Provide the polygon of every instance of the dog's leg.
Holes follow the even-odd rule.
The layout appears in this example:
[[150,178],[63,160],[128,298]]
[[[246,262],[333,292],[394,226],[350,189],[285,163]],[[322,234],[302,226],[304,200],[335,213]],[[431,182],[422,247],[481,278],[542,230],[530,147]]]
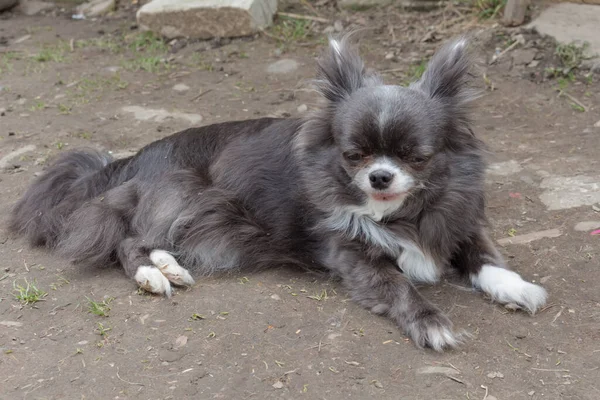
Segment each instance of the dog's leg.
[[460,339],[453,331],[451,321],[438,309],[424,298],[390,259],[381,259],[374,261],[366,260],[359,249],[340,248],[331,250],[325,260],[328,267],[341,276],[344,285],[348,288],[353,299],[361,305],[375,313],[390,317],[402,328],[419,347],[430,347],[437,351],[441,351],[445,348],[455,347],[460,343]]
[[486,232],[482,230],[480,234],[473,237],[470,241],[462,243],[458,252],[451,263],[464,275],[468,276],[473,286],[489,295],[493,300],[503,304],[515,303],[533,314],[546,303],[547,293],[542,287],[523,280],[519,274],[508,269]]
[[194,281],[188,271],[180,266],[171,254],[163,250],[154,250],[149,253],[147,248],[141,240],[136,238],[127,238],[120,243],[118,255],[126,274],[134,279],[140,287],[149,292],[159,294],[163,294],[169,297],[172,295],[171,283],[182,286],[193,285]]

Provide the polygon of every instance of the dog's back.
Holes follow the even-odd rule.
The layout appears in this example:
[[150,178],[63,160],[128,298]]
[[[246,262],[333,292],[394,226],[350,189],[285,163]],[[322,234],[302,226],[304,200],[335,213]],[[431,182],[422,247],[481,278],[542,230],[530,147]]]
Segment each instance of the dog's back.
[[[32,245],[57,249],[60,254],[79,264],[104,266],[123,261],[119,255],[122,245],[131,237],[141,237],[145,247],[163,249],[177,253],[190,265],[200,266],[203,273],[247,265],[260,266],[275,263],[296,263],[301,256],[292,252],[295,247],[289,240],[305,240],[304,225],[296,222],[306,217],[299,196],[298,183],[299,173],[291,151],[292,139],[300,125],[299,121],[264,118],[251,121],[231,122],[186,130],[148,145],[132,157],[115,161],[96,151],[79,151],[67,153],[59,159],[28,190],[14,208],[10,225],[11,229],[26,236]],[[244,255],[236,254],[242,248]],[[231,255],[227,260],[222,254]]]

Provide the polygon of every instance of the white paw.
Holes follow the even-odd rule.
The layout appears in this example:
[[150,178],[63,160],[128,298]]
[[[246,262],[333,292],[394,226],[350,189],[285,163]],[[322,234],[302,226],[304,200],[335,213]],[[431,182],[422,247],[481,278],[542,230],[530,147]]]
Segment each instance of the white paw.
[[533,314],[546,303],[547,297],[546,290],[540,286],[524,281],[518,273],[502,268],[491,265],[483,265],[479,274],[471,276],[471,280],[474,286],[479,289],[490,295],[493,300],[503,304],[515,303],[524,308]]
[[150,254],[150,258],[153,263],[168,280],[174,284],[180,286],[191,286],[196,282],[185,268],[181,267],[172,255],[163,250],[153,250]]
[[461,342],[457,335],[448,328],[439,326],[430,326],[427,331],[427,340],[430,347],[435,350],[439,352],[446,348],[456,348]]
[[157,294],[163,294],[170,298],[172,291],[171,286],[169,282],[161,272],[160,270],[153,266],[140,266],[137,270],[134,278],[140,287],[149,292]]

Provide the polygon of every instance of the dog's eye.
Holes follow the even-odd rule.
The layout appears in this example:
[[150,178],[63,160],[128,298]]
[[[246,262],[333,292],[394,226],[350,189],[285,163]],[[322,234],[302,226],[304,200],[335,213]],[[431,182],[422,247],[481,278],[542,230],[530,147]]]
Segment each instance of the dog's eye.
[[411,161],[412,163],[417,164],[422,164],[426,163],[429,159],[427,157],[421,156],[416,156],[411,159]]
[[365,156],[363,154],[355,152],[350,152],[352,153],[346,153],[345,156],[347,160],[355,162],[358,161],[363,160],[361,159]]

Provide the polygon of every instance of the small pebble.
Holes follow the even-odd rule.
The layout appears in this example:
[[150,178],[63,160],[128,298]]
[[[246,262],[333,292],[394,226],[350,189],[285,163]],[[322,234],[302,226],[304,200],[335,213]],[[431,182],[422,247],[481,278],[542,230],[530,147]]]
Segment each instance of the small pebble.
[[308,106],[305,104],[301,104],[297,109],[298,113],[303,113],[307,111],[308,110]]

